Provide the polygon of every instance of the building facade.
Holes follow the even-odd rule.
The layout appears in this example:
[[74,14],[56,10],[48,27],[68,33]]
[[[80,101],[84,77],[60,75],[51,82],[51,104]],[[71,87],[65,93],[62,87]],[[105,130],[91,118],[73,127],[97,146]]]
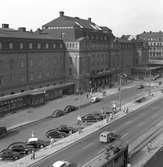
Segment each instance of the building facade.
[[50,85],[54,85],[65,82],[65,56],[64,52],[65,48],[64,44],[62,40],[57,40],[46,35],[29,32],[26,31],[25,28],[21,28],[18,30],[9,29],[9,25],[5,24],[0,30],[0,89],[1,95],[5,94],[18,92],[36,88]]
[[158,72],[163,73],[163,32],[159,31],[160,32],[155,32],[149,31],[151,32],[144,32],[142,33],[137,35],[137,38],[140,39],[141,39],[147,43],[149,48],[148,49],[148,59],[149,57],[148,62],[149,66],[152,67],[151,70],[153,74]]
[[130,76],[139,77],[144,76],[144,72],[142,69],[140,72],[140,69],[147,67],[148,59],[148,48],[144,42],[143,40],[139,40],[129,35],[123,35],[123,36],[114,40],[111,50],[111,63],[112,75],[111,73],[113,83],[117,81],[118,81],[119,75],[122,74],[127,74],[127,76],[132,77]]
[[106,27],[102,27],[92,22],[91,18],[88,18],[88,20],[81,19],[78,17],[74,17],[64,16],[64,12],[60,12],[60,16],[48,23],[42,26],[42,32],[61,39],[65,42],[66,50],[65,49],[66,75],[68,80],[73,80],[76,84],[76,90],[87,90],[91,87],[95,87],[104,85],[109,83],[110,79],[110,70],[111,66],[110,57],[111,57],[110,52],[110,47],[114,37],[111,30]]

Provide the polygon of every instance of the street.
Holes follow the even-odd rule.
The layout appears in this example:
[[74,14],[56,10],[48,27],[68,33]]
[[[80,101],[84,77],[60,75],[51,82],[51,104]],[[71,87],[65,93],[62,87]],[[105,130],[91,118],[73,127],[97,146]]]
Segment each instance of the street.
[[[25,141],[29,138],[31,137],[32,131],[34,131],[35,135],[39,138],[46,140],[48,139],[45,136],[45,132],[49,130],[57,127],[62,124],[65,124],[72,125],[76,126],[78,113],[79,114],[84,115],[88,113],[95,112],[99,112],[103,106],[104,108],[104,110],[110,110],[111,112],[112,105],[112,101],[117,101],[118,97],[118,94],[116,94],[104,98],[103,100],[99,102],[80,109],[80,111],[78,110],[74,112],[68,114],[64,116],[57,118],[50,118],[34,125],[29,126],[14,132],[10,134],[6,137],[1,139],[0,142],[0,146],[1,150],[5,148],[10,144],[14,142],[21,141]],[[142,90],[140,90],[136,88],[130,88],[126,90],[123,90],[122,93],[122,103],[130,101],[136,96],[140,94]]]
[[105,128],[90,135],[85,138],[77,143],[74,144],[70,147],[52,155],[46,159],[45,159],[34,165],[32,166],[37,167],[44,167],[51,166],[52,163],[58,160],[67,160],[76,163],[80,166],[88,161],[100,152],[105,146],[105,144],[103,144],[99,143],[99,133],[107,129],[108,130],[113,130],[117,133],[121,135],[122,141],[129,144],[135,140],[137,138],[143,134],[155,125],[160,121],[162,120],[163,116],[162,110],[161,109],[163,106],[162,98],[152,104],[142,108],[137,111],[133,112],[109,125]]

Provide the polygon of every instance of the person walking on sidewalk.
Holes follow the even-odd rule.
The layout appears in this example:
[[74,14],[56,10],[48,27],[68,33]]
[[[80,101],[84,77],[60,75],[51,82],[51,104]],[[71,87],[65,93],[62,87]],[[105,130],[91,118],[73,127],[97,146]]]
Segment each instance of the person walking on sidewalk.
[[35,149],[33,149],[32,152],[31,156],[31,160],[35,160]]

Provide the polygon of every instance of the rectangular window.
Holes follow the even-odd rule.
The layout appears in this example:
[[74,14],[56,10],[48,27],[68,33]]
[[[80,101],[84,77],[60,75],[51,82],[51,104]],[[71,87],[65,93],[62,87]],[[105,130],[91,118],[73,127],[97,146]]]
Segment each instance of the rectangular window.
[[41,48],[41,44],[39,42],[37,45],[37,49],[40,49]]
[[2,49],[2,43],[0,41],[0,49]]
[[21,60],[20,67],[23,68],[24,68],[24,62],[25,61]]
[[32,43],[29,43],[29,49],[32,49],[33,45],[32,47]]
[[47,42],[46,44],[46,49],[50,48],[49,47],[49,44]]

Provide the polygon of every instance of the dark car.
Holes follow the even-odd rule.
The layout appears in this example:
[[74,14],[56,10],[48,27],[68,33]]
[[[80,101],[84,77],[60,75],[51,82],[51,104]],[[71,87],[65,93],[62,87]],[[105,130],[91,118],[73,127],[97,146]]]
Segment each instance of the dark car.
[[45,135],[46,135],[47,138],[57,138],[55,139],[63,138],[69,136],[64,132],[60,132],[59,130],[53,129],[48,131],[47,131]]
[[62,110],[57,109],[57,110],[54,111],[51,116],[52,117],[54,118],[59,117],[64,115],[64,111]]
[[81,117],[83,122],[95,122],[103,120],[103,117],[99,116],[95,114],[88,114],[86,115]]
[[7,131],[6,127],[0,127],[0,137],[5,137],[7,135]]
[[26,155],[22,152],[13,151],[9,149],[5,149],[1,151],[0,154],[0,159],[3,160],[16,160],[21,158],[25,156]]
[[26,146],[27,146],[30,147],[28,146],[32,147],[37,150],[38,149],[40,149],[49,145],[51,143],[48,141],[46,141],[38,139],[39,140],[35,140],[31,141],[33,140],[29,140],[26,142]]
[[64,112],[67,113],[77,110],[78,107],[72,105],[68,105],[64,108]]
[[63,132],[69,134],[70,132],[73,133],[77,132],[78,130],[72,127],[66,125],[62,125],[57,128],[55,129],[61,132]]
[[7,149],[18,152],[26,154],[28,154],[32,152],[33,146],[28,145],[27,146],[25,142],[17,142],[10,144],[7,148]]
[[145,87],[143,86],[145,85],[141,84],[136,87],[139,89],[143,89]]

